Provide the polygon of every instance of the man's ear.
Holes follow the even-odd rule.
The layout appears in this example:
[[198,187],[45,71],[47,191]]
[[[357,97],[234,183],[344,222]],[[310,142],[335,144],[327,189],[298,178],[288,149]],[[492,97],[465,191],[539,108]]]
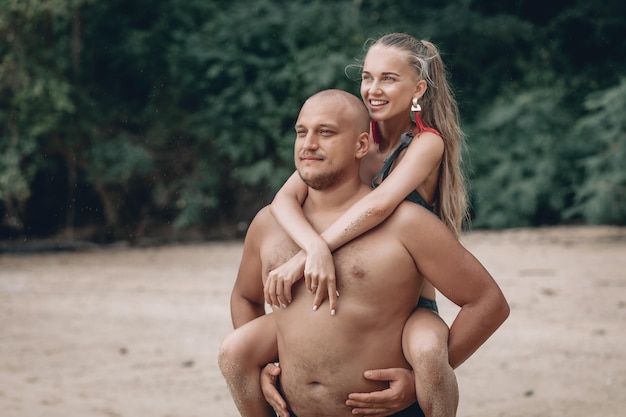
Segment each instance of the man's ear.
[[368,153],[370,145],[369,134],[368,132],[362,132],[358,137],[356,143],[356,153],[355,155],[357,159],[361,159]]

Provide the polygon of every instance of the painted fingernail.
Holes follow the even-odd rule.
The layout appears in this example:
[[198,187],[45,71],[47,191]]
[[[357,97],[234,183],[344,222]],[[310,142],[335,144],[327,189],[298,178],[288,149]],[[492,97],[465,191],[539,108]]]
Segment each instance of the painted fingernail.
[[317,311],[318,307],[317,305],[314,305],[312,309],[313,311]]
[[282,304],[282,307],[285,308],[288,306],[286,304]]
[[340,292],[336,291],[336,296],[339,297],[339,293]]
[[331,310],[331,315],[334,316],[336,312],[336,310],[334,309]]

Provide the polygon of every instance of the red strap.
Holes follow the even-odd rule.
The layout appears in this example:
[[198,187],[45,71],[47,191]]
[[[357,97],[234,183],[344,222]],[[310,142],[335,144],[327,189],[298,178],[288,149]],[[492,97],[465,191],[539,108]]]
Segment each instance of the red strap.
[[420,112],[416,111],[417,112],[414,112],[415,117],[415,121],[418,129],[418,133],[426,132],[430,132],[435,134],[439,136],[441,136],[441,135],[436,129],[425,126],[425,125],[421,117]]
[[[436,129],[425,126],[425,125],[421,117],[419,112],[415,112],[415,120],[418,130],[417,134],[424,132],[430,132],[440,136],[442,135]],[[370,123],[370,127],[372,134],[372,138],[375,144],[380,144],[380,133],[378,125],[373,119]]]

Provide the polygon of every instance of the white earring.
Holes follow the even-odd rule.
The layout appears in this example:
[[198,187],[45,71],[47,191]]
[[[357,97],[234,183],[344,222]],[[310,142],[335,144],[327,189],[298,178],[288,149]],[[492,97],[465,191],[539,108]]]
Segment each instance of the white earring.
[[413,98],[412,103],[411,111],[415,112],[419,112],[421,111],[421,107],[418,103],[418,99],[417,98]]

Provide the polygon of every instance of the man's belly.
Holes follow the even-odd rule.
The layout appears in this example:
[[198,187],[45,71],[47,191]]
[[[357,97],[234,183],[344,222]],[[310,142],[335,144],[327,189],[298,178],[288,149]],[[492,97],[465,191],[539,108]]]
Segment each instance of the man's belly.
[[307,296],[300,299],[276,315],[278,330],[278,339],[281,370],[281,385],[285,398],[297,417],[352,416],[351,409],[344,404],[349,394],[355,392],[371,392],[388,388],[388,383],[366,380],[363,375],[365,370],[398,367],[410,368],[402,353],[401,340],[402,330],[410,310],[388,311],[378,311],[370,306],[352,308],[345,300],[337,315],[333,316],[326,310],[311,311],[311,300]]

